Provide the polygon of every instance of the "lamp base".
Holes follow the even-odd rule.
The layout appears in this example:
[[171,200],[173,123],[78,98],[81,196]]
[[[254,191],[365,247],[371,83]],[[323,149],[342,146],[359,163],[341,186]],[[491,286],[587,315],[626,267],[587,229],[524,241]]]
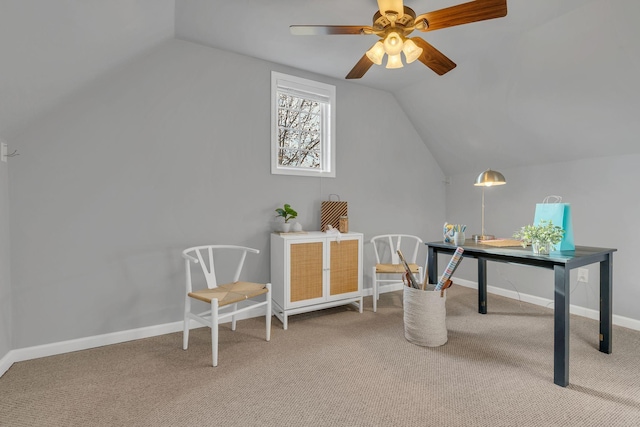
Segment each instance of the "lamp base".
[[475,234],[471,236],[476,243],[480,241],[490,240],[494,240],[496,236],[492,235],[479,235]]

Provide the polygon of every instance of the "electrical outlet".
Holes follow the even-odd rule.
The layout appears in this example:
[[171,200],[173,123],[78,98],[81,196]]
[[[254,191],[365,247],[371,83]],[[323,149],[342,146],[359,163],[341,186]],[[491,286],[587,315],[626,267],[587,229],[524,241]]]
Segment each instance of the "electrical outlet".
[[577,281],[579,282],[588,283],[588,276],[589,270],[585,268],[579,268],[578,270]]

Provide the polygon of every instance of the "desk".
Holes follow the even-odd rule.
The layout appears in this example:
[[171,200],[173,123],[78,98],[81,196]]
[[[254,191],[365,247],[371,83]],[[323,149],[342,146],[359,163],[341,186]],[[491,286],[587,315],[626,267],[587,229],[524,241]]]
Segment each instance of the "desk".
[[[570,270],[595,263],[600,263],[600,338],[599,351],[610,354],[612,351],[612,279],[613,253],[617,249],[576,246],[574,251],[553,252],[549,255],[541,255],[533,254],[531,248],[513,247],[495,247],[467,240],[463,246],[463,257],[478,259],[478,305],[480,314],[487,314],[487,261],[502,262],[546,268],[554,270],[554,384],[565,387],[569,382],[569,356]],[[438,242],[428,242],[428,277],[430,283],[437,283],[438,253],[453,254],[456,248],[453,244]]]

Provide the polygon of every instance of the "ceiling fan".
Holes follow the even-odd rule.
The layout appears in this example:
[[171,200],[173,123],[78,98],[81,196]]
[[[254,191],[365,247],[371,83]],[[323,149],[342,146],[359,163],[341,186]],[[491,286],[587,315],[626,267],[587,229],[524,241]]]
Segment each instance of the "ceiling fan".
[[403,53],[408,64],[417,59],[438,74],[442,75],[455,68],[456,64],[434,47],[420,37],[407,37],[415,30],[425,32],[485,20],[507,16],[507,0],[477,0],[418,15],[411,8],[404,6],[402,0],[377,0],[379,9],[374,15],[372,26],[318,25],[291,25],[290,30],[293,35],[376,35],[380,38],[362,57],[345,78],[354,79],[361,78],[373,64],[381,65],[385,54],[388,56],[386,68],[403,68],[401,53]]

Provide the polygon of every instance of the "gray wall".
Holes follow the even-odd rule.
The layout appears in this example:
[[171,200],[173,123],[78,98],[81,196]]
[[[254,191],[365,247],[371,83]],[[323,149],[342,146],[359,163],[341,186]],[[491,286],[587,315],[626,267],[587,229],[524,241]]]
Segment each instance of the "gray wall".
[[[179,250],[192,245],[207,243],[236,243],[260,248],[262,253],[250,260],[246,274],[254,280],[269,280],[269,234],[275,208],[286,202],[298,210],[300,223],[308,230],[318,229],[320,202],[335,192],[349,203],[350,229],[365,233],[365,240],[378,233],[407,232],[435,240],[440,232],[431,225],[444,222],[444,176],[391,94],[294,70],[278,65],[174,39],[122,66],[73,95],[12,139],[21,156],[10,168],[11,250],[14,349],[181,320],[184,271]],[[337,85],[337,179],[276,176],[270,175],[270,73],[272,69]],[[366,287],[372,251],[366,244],[365,257]]]
[[[617,156],[500,170],[508,180],[506,185],[487,189],[485,196],[485,232],[501,237],[509,237],[522,226],[533,222],[535,204],[542,201],[547,195],[562,195],[563,201],[571,204],[576,245],[618,248],[614,255],[614,276],[613,302],[614,314],[640,320],[638,305],[640,295],[635,264],[637,260],[636,236],[640,235],[640,200],[636,186],[640,179],[640,154]],[[553,298],[553,276],[551,271],[503,264],[489,263],[488,285],[549,299]],[[480,229],[481,189],[472,185],[482,169],[469,174],[452,176],[447,191],[447,218],[449,222],[468,224],[470,233],[478,233]],[[571,303],[595,310],[599,308],[599,266],[589,266],[589,280],[587,284],[577,282],[577,273],[573,271],[571,277]],[[465,279],[477,281],[477,269],[473,262],[462,262],[456,274]]]
[[10,254],[9,250],[10,246],[9,234],[9,198],[8,175],[8,163],[0,162],[0,360],[12,349],[12,306],[10,274]]

